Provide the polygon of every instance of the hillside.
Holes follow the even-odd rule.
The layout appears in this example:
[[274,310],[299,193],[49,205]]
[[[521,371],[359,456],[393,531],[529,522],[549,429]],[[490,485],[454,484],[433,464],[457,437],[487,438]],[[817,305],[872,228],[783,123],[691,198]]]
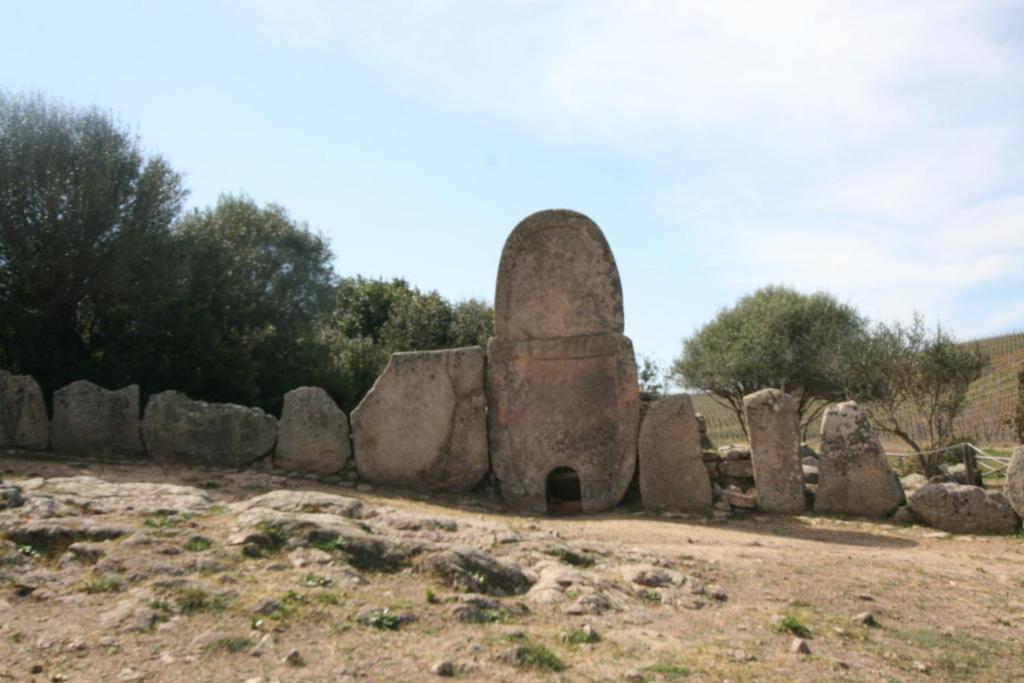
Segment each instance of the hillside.
[[[1016,400],[1016,374],[1024,364],[1024,332],[1016,332],[1000,336],[964,342],[968,344],[978,343],[990,355],[991,361],[980,379],[970,386],[966,410],[960,420],[960,432],[978,445],[996,446],[1013,443],[1009,422]],[[694,395],[695,409],[704,414],[707,420],[710,437],[717,445],[745,439],[733,413],[706,395]],[[911,420],[914,437],[924,439],[922,419]],[[816,425],[812,430],[811,441],[816,441],[818,429]],[[901,441],[886,444],[906,450]]]

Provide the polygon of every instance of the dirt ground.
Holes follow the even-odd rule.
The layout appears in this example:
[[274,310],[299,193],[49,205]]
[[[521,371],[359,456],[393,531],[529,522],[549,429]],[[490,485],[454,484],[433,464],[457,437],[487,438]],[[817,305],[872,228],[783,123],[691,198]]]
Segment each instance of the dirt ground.
[[[529,518],[505,514],[493,497],[420,497],[403,492],[346,488],[268,474],[41,460],[10,454],[0,457],[2,479],[38,502],[0,511],[8,530],[7,559],[0,555],[0,681],[410,681],[439,679],[432,669],[446,660],[457,679],[489,681],[1007,681],[1024,680],[1024,543],[1020,537],[953,536],[924,527],[809,516],[729,515],[660,515],[627,510],[587,517]],[[531,577],[556,577],[550,602],[537,591],[491,591],[491,597],[476,597],[423,569],[422,556],[381,569],[347,560],[342,541],[312,542],[319,549],[238,542],[245,514],[233,504],[278,489],[323,492],[358,500],[387,524],[372,531],[384,539],[393,530],[407,542],[444,542],[445,534],[409,520],[429,520]],[[105,541],[89,537],[73,556],[67,545],[23,542],[44,493],[60,501],[55,478],[84,476],[111,482],[182,483],[210,499],[191,512],[96,511],[80,490],[71,501],[77,514],[55,513],[62,524],[94,519],[127,527],[132,534]],[[595,592],[609,597],[611,608],[571,611],[576,589],[558,574],[559,561]],[[149,558],[140,566],[81,562],[91,551],[112,558]],[[312,515],[320,525],[341,523],[305,505],[292,516]],[[791,652],[796,636],[803,636],[810,653]],[[478,593],[488,592],[484,577],[469,573]],[[875,624],[853,619],[868,611]],[[642,577],[630,568],[651,567]]]

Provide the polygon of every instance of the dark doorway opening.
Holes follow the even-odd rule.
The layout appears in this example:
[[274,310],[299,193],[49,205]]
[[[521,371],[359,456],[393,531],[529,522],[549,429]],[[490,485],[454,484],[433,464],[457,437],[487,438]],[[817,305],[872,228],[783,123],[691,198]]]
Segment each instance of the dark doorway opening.
[[566,467],[559,467],[550,472],[546,481],[546,496],[548,513],[552,515],[567,515],[580,514],[582,511],[580,479],[573,469]]

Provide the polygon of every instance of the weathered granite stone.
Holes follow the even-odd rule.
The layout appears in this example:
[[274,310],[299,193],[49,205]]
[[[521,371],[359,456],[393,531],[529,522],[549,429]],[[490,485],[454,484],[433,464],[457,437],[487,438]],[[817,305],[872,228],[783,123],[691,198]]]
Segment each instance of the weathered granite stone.
[[799,425],[796,402],[787,394],[777,389],[765,389],[743,397],[743,401],[750,443],[754,479],[757,487],[757,499],[759,507],[768,512],[791,514],[803,513],[806,504],[803,472],[801,463]]
[[1024,516],[1024,446],[1018,446],[1013,453],[1007,471],[1005,483],[1005,496],[1008,502],[1018,515]]
[[914,515],[930,526],[952,533],[995,534],[1013,534],[1021,528],[1021,519],[1007,501],[1002,492],[986,490],[980,487],[953,483],[929,483],[916,490],[909,498],[908,505]]
[[13,375],[0,369],[0,448],[10,448],[30,450],[46,450],[49,444],[49,427],[46,407],[41,388],[30,375]]
[[488,464],[484,387],[484,355],[480,346],[461,349],[393,354],[386,369],[351,415],[356,468],[361,478],[378,485],[389,485],[434,491],[464,492],[472,489],[487,474]]
[[53,451],[61,454],[109,459],[137,459],[145,456],[141,433],[141,419],[139,386],[132,385],[116,391],[106,389],[88,381],[82,380],[71,383],[53,394],[53,418],[51,426],[51,438]]
[[259,409],[229,404],[210,403],[192,400],[184,394],[176,391],[168,391],[149,397],[143,421],[143,437],[148,455],[159,462],[175,462],[213,466],[238,466],[247,464],[271,452],[275,444],[277,432],[276,419]]
[[639,486],[642,501],[646,509],[678,510],[682,511],[706,508],[712,504],[712,493],[708,471],[704,464],[700,441],[699,422],[695,416],[691,399],[688,395],[674,395],[657,400],[648,410],[641,425],[639,440]]
[[854,401],[830,405],[824,413],[821,432],[822,444],[819,460],[819,480],[815,503],[815,512],[878,517],[886,517],[905,501],[904,493],[897,475],[888,464],[883,447],[866,414]]
[[487,386],[489,440],[492,467],[505,502],[519,511],[540,512],[548,510],[547,487],[549,476],[578,479],[580,511],[591,512],[613,507],[625,492],[635,470],[639,408],[635,358],[630,340],[623,335],[622,290],[613,256],[598,226],[581,214],[561,210],[540,212],[523,220],[508,238],[501,257],[495,301],[495,337],[489,341]]
[[621,284],[613,255],[601,230],[586,216],[569,210],[549,210],[533,214],[518,224],[506,241],[499,266],[495,302],[495,337],[507,342],[537,339],[550,339],[601,334],[622,334],[624,325]]
[[750,448],[744,445],[736,444],[728,444],[718,448],[718,452],[723,460],[749,460],[751,456]]
[[274,458],[274,465],[283,469],[328,475],[338,472],[346,467],[351,456],[348,419],[324,390],[316,387],[300,387],[285,394],[281,418],[278,424],[278,437]]
[[557,468],[571,468],[580,481],[580,504],[582,512],[592,512],[613,507],[626,491],[635,468],[639,411],[639,400],[634,353],[629,339],[621,335],[598,335],[587,337],[507,343],[492,337],[488,349],[488,416],[491,462],[503,498],[514,509],[531,512],[546,512],[546,477]]

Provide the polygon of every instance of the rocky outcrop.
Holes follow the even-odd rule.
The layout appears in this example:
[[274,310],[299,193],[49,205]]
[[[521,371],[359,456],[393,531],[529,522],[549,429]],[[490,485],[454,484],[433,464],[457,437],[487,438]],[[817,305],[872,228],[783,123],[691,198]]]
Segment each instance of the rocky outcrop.
[[138,459],[145,456],[141,434],[141,420],[139,387],[135,384],[116,391],[108,390],[84,379],[72,383],[55,392],[53,398],[54,413],[51,428],[52,449],[57,453],[84,457],[93,457],[107,459]]
[[351,455],[348,419],[324,390],[316,387],[301,387],[285,394],[281,418],[278,424],[278,437],[273,464],[283,469],[326,475],[341,471],[348,465]]
[[887,517],[905,500],[903,490],[896,474],[888,464],[883,447],[866,414],[854,401],[831,405],[825,411],[822,424],[822,446],[819,458],[819,478],[815,501],[815,512],[875,517]]
[[641,498],[646,509],[686,511],[707,508],[712,504],[712,494],[708,470],[704,464],[700,441],[699,423],[695,416],[691,399],[686,395],[677,395],[663,398],[655,402],[646,413],[641,427],[639,441],[639,483]]
[[776,389],[765,389],[743,397],[743,401],[750,443],[753,476],[757,489],[757,502],[759,507],[767,512],[798,514],[804,512],[806,504],[805,484],[801,462],[799,424],[796,402],[788,394]]
[[484,356],[481,347],[393,354],[386,369],[351,416],[356,467],[360,477],[372,483],[433,491],[463,492],[472,489],[487,473],[488,461],[484,387]]
[[908,504],[915,516],[930,526],[953,533],[990,534],[1011,534],[1020,529],[1021,519],[1007,501],[1002,492],[986,490],[980,487],[953,483],[930,483],[916,490],[909,498]]
[[42,391],[38,383],[29,375],[13,375],[0,369],[0,448],[9,448],[31,450],[47,450],[49,442],[49,427],[46,407]]
[[143,421],[143,435],[147,453],[157,462],[195,464],[210,466],[239,466],[247,464],[270,453],[274,447],[277,432],[276,419],[257,408],[251,408],[230,404],[219,404],[193,400],[181,392],[169,391],[152,396],[147,404]]

